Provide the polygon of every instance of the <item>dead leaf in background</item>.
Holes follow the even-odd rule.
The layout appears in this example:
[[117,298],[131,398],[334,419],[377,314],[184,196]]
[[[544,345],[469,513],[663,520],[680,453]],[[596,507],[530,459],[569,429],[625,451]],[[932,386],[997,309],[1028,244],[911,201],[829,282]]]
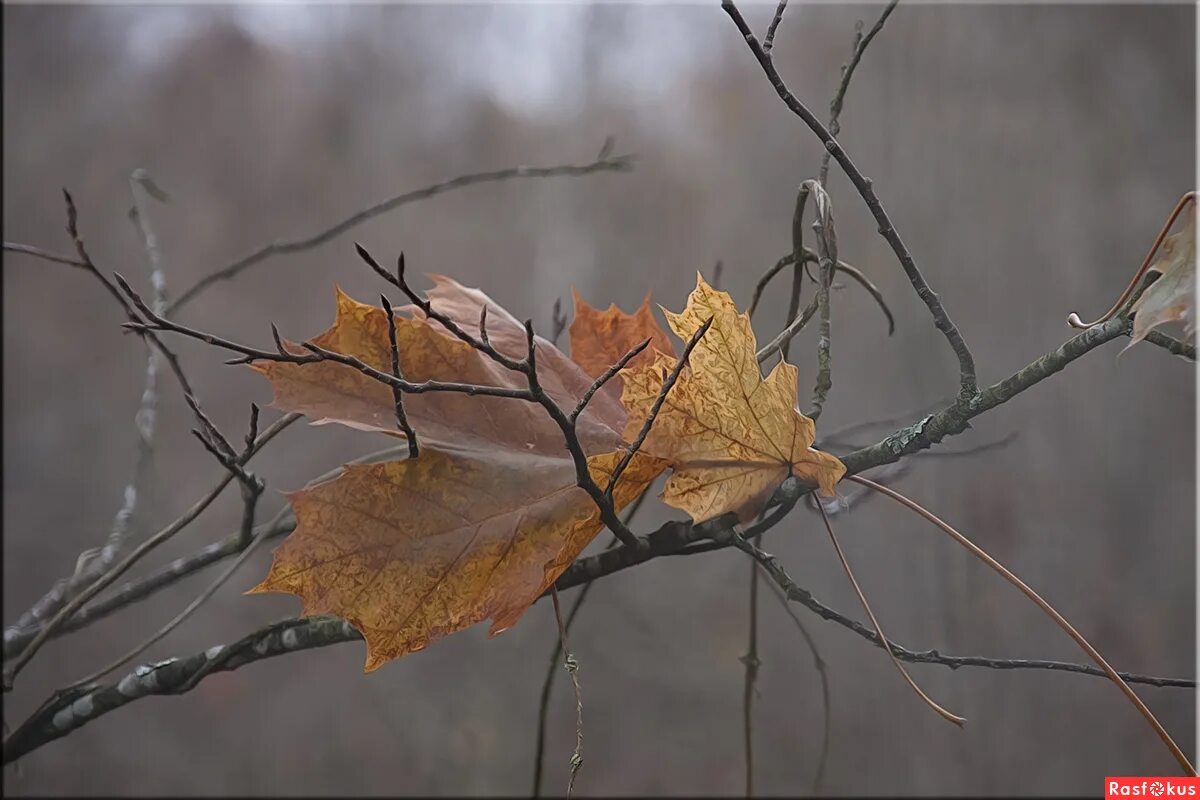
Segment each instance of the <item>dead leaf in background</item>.
[[1163,241],[1158,260],[1149,269],[1160,273],[1160,277],[1146,289],[1130,309],[1135,313],[1131,340],[1124,350],[1140,341],[1155,327],[1173,321],[1183,322],[1185,336],[1190,337],[1195,334],[1195,301],[1196,285],[1195,262],[1196,256],[1195,245],[1196,215],[1193,208],[1181,230]]
[[[682,314],[663,310],[674,333],[686,342],[710,316],[713,324],[691,353],[689,364],[668,396],[642,450],[671,462],[673,469],[662,496],[665,502],[690,514],[697,523],[734,510],[743,521],[756,514],[789,474],[815,483],[829,496],[846,469],[835,456],[812,449],[816,424],[797,410],[797,369],[782,362],[763,380],[756,356],[757,343],[747,314],[738,312],[729,294],[711,288],[700,275]],[[623,399],[629,414],[625,437],[635,437],[675,360],[661,354],[653,366],[622,371],[625,382]]]
[[[508,627],[545,591],[602,527],[597,506],[576,483],[575,468],[559,429],[540,405],[516,399],[438,392],[405,395],[406,412],[422,446],[418,458],[367,465],[351,465],[336,479],[289,495],[298,520],[296,529],[275,552],[271,571],[254,592],[285,591],[302,597],[305,614],[334,613],[350,621],[368,640],[367,670],[490,617],[494,634]],[[252,366],[271,380],[276,408],[303,413],[316,422],[337,422],[358,429],[397,435],[391,389],[350,367],[332,362],[301,364],[255,362]],[[412,308],[413,318],[396,317],[397,344],[403,371],[409,381],[439,380],[507,387],[525,387],[525,376],[502,367]],[[383,371],[390,371],[388,324],[383,310],[355,301],[338,290],[335,325],[312,341],[320,346],[354,356]],[[525,332],[520,323],[478,291],[438,276],[429,300],[467,330],[477,331],[480,310],[487,305],[489,337],[498,349],[514,357],[524,356]],[[578,433],[592,473],[603,487],[618,459],[626,413],[614,398],[606,406],[598,395],[579,420]],[[571,410],[592,379],[548,341],[536,341],[541,384],[560,406]],[[667,464],[640,453],[622,476],[613,496],[618,509],[640,495]]]
[[649,294],[633,314],[627,314],[612,303],[604,312],[591,306],[573,288],[574,318],[570,327],[571,357],[589,375],[596,378],[634,347],[647,339],[651,340],[650,346],[629,363],[628,368],[650,365],[655,360],[654,351],[670,354],[674,352],[670,339],[654,319]]

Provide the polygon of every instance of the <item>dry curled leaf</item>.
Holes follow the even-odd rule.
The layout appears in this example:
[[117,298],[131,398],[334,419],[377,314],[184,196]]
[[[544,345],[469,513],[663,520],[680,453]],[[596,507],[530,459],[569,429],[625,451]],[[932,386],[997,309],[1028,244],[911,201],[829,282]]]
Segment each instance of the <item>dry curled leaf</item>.
[[1196,254],[1195,246],[1196,216],[1193,209],[1186,217],[1186,221],[1179,232],[1166,238],[1161,246],[1159,258],[1148,270],[1160,273],[1159,278],[1146,289],[1130,309],[1135,313],[1131,340],[1125,349],[1140,341],[1155,327],[1169,322],[1178,321],[1183,323],[1185,335],[1189,337],[1195,334]]
[[[510,626],[545,591],[602,527],[597,506],[576,483],[575,469],[559,429],[541,406],[523,400],[442,392],[406,395],[405,407],[422,447],[418,458],[347,468],[337,479],[290,494],[298,527],[276,551],[269,575],[253,592],[285,591],[302,597],[306,614],[334,613],[350,621],[368,640],[367,670],[424,647],[436,638],[491,617],[493,634]],[[306,364],[256,362],[252,366],[272,381],[275,407],[304,414],[316,422],[337,422],[358,429],[397,435],[391,389],[350,367],[329,361]],[[524,387],[524,376],[502,367],[412,308],[412,317],[396,317],[397,344],[404,376],[411,381],[438,380],[513,388]],[[336,321],[314,344],[357,357],[381,371],[391,371],[387,318],[381,309],[357,302],[338,290]],[[440,276],[429,300],[470,331],[487,305],[489,338],[501,350],[517,358],[525,353],[523,326],[479,292]],[[579,420],[578,433],[594,478],[603,486],[618,458],[626,412],[616,400],[597,396]],[[570,410],[592,379],[548,342],[536,341],[541,384],[561,406]],[[622,476],[613,498],[618,508],[641,494],[666,463],[640,453]]]
[[[662,496],[666,503],[688,512],[697,523],[734,510],[743,521],[757,513],[784,479],[791,475],[816,483],[825,494],[832,495],[846,468],[835,456],[813,449],[815,422],[797,411],[797,369],[781,361],[764,381],[756,357],[756,340],[747,314],[738,312],[729,294],[711,288],[700,275],[683,313],[664,312],[673,332],[687,341],[710,316],[713,324],[692,352],[688,365],[668,396],[644,446],[644,451],[671,462],[673,469]],[[661,353],[653,366],[623,370],[625,385],[623,400],[629,413],[625,435],[632,438],[657,397],[674,359]]]

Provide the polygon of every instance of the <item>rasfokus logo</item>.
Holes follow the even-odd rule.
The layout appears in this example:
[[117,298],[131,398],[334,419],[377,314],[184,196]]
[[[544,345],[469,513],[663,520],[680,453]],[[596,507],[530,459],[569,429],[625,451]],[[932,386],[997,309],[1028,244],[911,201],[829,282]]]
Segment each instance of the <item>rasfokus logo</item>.
[[1180,777],[1105,777],[1105,800],[1117,798],[1196,798],[1200,799],[1200,778]]

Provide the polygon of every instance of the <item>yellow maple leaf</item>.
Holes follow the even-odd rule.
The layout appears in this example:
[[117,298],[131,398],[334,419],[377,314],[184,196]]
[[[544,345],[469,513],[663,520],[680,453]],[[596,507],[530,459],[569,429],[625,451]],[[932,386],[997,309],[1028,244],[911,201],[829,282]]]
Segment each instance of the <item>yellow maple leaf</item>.
[[[697,523],[734,510],[743,521],[757,513],[784,479],[791,475],[816,483],[824,494],[832,495],[846,468],[835,456],[813,449],[815,423],[797,410],[797,369],[781,361],[764,381],[756,356],[756,340],[747,314],[738,312],[729,294],[711,288],[700,275],[683,313],[664,311],[672,331],[686,342],[710,316],[713,324],[691,353],[688,367],[682,372],[655,421],[643,451],[671,462],[673,470],[662,495],[665,502],[690,514]],[[625,385],[622,399],[629,413],[625,438],[635,437],[674,363],[674,358],[660,353],[653,366],[623,370]]]

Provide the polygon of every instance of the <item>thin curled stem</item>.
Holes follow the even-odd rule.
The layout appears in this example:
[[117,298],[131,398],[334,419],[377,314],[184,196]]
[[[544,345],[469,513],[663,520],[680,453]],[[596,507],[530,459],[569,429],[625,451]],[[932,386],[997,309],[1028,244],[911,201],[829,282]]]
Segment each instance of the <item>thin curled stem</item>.
[[1013,573],[960,532],[916,502],[887,487],[858,475],[848,475],[849,479],[885,495],[911,510],[936,526],[1016,587],[1064,630],[1104,672],[1138,710],[1155,731],[1188,776],[1196,776],[1195,769],[1187,757],[1146,705],[1091,644],[1051,605]]
[[952,713],[930,698],[912,678],[893,652],[890,644],[870,606],[851,569],[833,530],[822,504],[816,503],[817,507],[844,570],[877,635],[883,644],[883,648],[888,654],[893,664],[916,694],[933,710],[943,718],[961,728],[965,723],[966,719]]

